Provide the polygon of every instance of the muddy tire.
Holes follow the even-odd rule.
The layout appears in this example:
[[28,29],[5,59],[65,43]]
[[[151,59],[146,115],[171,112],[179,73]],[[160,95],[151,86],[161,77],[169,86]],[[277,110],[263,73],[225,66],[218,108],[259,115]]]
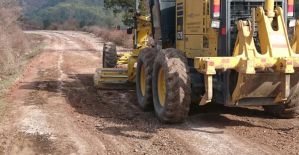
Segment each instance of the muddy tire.
[[296,90],[292,90],[289,98],[286,104],[274,105],[267,106],[263,106],[264,110],[269,114],[275,117],[287,119],[295,118],[299,117],[299,94],[298,83],[295,89]]
[[298,83],[291,89],[291,93],[289,98],[285,104],[274,105],[264,106],[263,107],[265,111],[266,112],[271,115],[280,118],[284,118],[286,119],[299,117],[299,83]]
[[115,68],[117,64],[117,56],[116,45],[114,43],[110,42],[106,43],[105,43],[103,47],[103,57],[102,55],[103,68]]
[[136,93],[139,105],[144,111],[148,111],[153,109],[153,104],[152,85],[152,75],[153,65],[155,58],[157,54],[157,50],[153,48],[146,48],[142,50],[141,50],[140,54],[139,54],[137,66],[136,77]]
[[158,117],[162,122],[171,123],[179,123],[184,121],[188,115],[190,109],[191,97],[191,82],[189,74],[189,68],[187,64],[187,60],[181,51],[175,49],[169,48],[171,49],[166,49],[159,52],[156,58],[154,63],[153,74],[153,98],[155,111]]

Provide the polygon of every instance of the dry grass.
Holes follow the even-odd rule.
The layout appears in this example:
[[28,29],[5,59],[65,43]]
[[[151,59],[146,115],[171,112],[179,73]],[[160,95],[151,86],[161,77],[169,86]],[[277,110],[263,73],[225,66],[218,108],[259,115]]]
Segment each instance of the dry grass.
[[6,88],[10,86],[16,78],[21,69],[23,63],[25,51],[27,51],[28,47],[27,40],[25,35],[19,26],[18,21],[20,14],[20,8],[16,7],[16,3],[12,0],[1,0],[0,3],[0,60],[0,98],[5,92]]
[[17,20],[19,16],[19,9],[11,7],[6,8],[4,7],[0,7],[0,56],[1,54],[0,61],[0,80],[6,76],[14,74],[18,67],[19,67],[22,56],[28,48],[26,39],[25,35],[18,25]]
[[110,41],[115,43],[116,45],[123,46],[127,48],[132,48],[132,42],[133,44],[132,35],[127,35],[126,31],[120,30],[112,30],[104,28],[101,28],[97,26],[92,26],[90,27],[86,27],[82,29],[87,32],[95,34],[97,37],[101,37],[102,38],[106,41]]

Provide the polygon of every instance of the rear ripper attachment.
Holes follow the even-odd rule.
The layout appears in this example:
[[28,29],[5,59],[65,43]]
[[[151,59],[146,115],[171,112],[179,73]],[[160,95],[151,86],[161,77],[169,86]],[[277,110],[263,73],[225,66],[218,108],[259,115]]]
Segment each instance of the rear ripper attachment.
[[[284,20],[283,9],[279,7],[274,8],[274,0],[266,0],[265,7],[258,7],[252,11],[253,17],[253,21],[244,21],[240,20],[237,24],[238,30],[238,34],[232,57],[196,57],[194,60],[194,67],[200,72],[204,74],[205,80],[205,93],[200,103],[202,105],[206,104],[212,101],[213,97],[213,76],[220,72],[231,70],[235,70],[238,75],[237,83],[232,93],[229,103],[231,105],[244,105],[248,104],[253,105],[255,104],[250,102],[254,102],[258,105],[274,104],[283,104],[287,102],[294,88],[298,82],[297,70],[299,67],[298,43],[299,33],[299,23],[297,22],[295,37],[292,44],[289,43],[287,28]],[[255,23],[257,23],[260,47],[260,51],[257,50],[254,39]]]

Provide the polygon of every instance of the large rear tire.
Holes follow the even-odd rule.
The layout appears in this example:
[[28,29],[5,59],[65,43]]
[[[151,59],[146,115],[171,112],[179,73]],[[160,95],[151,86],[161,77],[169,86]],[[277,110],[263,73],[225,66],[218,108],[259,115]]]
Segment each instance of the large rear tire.
[[114,43],[110,42],[106,43],[105,43],[103,47],[103,54],[102,58],[103,68],[115,68],[117,65],[117,56],[116,45]]
[[138,102],[140,106],[144,111],[148,111],[153,109],[153,104],[152,85],[152,75],[153,65],[155,58],[157,54],[157,50],[153,48],[146,48],[141,50],[138,59],[136,75],[136,91]]
[[288,101],[286,102],[288,103],[276,105],[264,106],[263,107],[266,112],[273,116],[280,118],[288,119],[295,118],[299,117],[299,91],[297,91],[298,89],[295,90],[294,89],[290,96]]
[[292,75],[290,80],[297,84],[295,84],[291,89],[290,92],[291,92],[289,97],[286,103],[285,104],[273,105],[267,106],[263,106],[264,110],[268,113],[276,117],[288,119],[293,118],[299,117],[299,83],[297,77],[299,75]]
[[188,115],[190,109],[191,97],[191,82],[189,74],[189,69],[186,58],[181,51],[171,48],[170,49],[166,49],[159,52],[155,60],[153,71],[153,99],[154,103],[155,111],[159,119],[164,122],[169,123],[179,123],[184,121]]

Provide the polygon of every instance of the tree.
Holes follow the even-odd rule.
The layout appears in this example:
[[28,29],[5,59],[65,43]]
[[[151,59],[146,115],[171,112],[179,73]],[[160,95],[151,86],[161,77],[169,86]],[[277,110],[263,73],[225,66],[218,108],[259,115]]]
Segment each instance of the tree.
[[123,25],[132,26],[134,22],[133,23],[132,15],[133,14],[129,13],[129,9],[134,8],[135,0],[104,0],[104,3],[105,7],[112,10],[114,14],[118,14],[123,13],[122,18],[122,22],[125,24]]
[[[133,24],[133,17],[132,19],[133,14],[129,12],[129,9],[134,9],[135,7],[135,0],[104,0],[105,7],[111,9],[112,9],[115,14],[122,13],[123,13],[122,19],[123,17],[123,23],[128,26],[132,26]],[[139,7],[141,14],[148,15],[149,13],[148,8],[148,0],[140,0],[140,5]]]
[[104,3],[106,8],[112,9],[114,13],[121,13],[123,11],[127,12],[130,8],[134,8],[135,0],[105,0]]

